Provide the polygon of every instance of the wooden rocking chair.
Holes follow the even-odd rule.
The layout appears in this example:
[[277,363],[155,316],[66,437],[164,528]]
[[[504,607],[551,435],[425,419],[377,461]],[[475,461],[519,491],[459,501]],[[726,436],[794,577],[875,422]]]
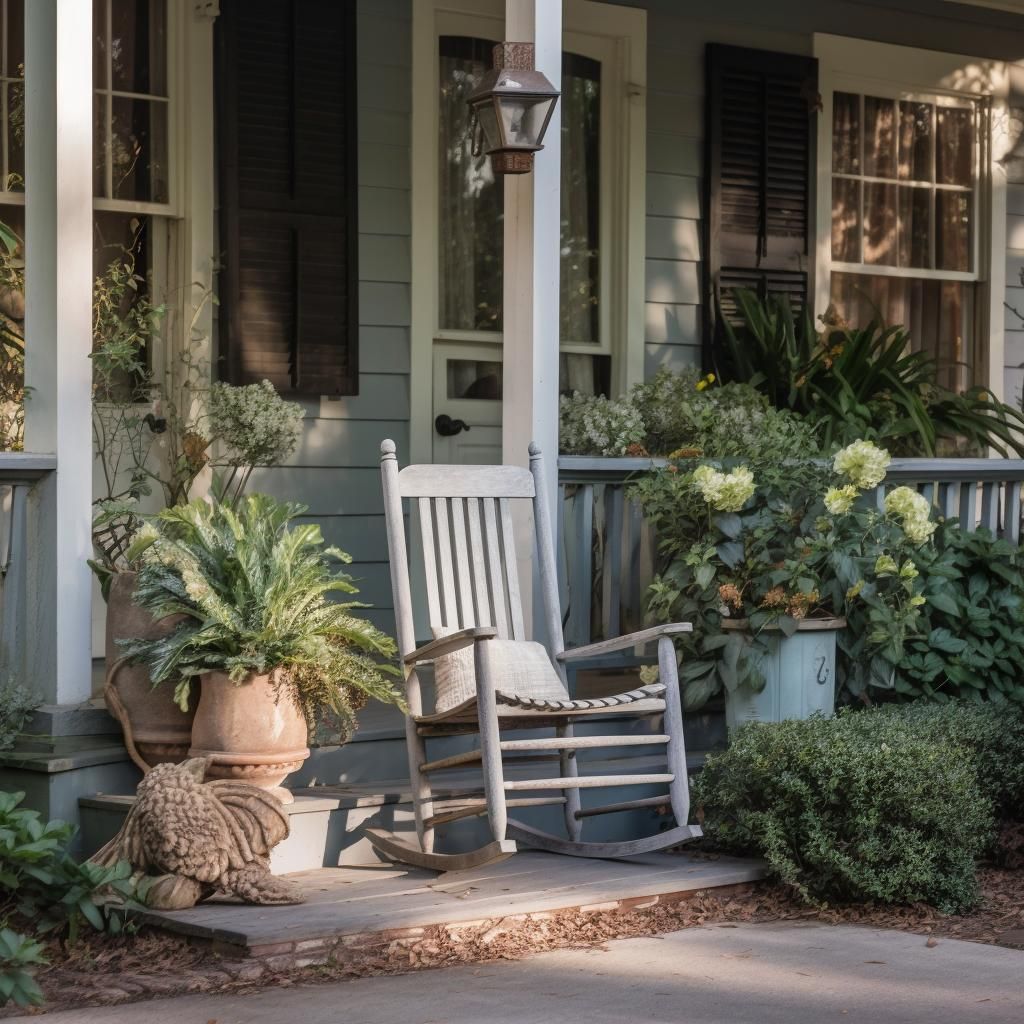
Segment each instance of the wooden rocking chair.
[[[673,635],[692,630],[688,622],[666,625],[564,651],[553,545],[538,447],[530,446],[530,471],[512,466],[413,465],[399,471],[393,440],[381,444],[381,469],[399,647],[404,664],[408,707],[406,731],[418,846],[380,829],[366,829],[371,844],[390,859],[436,870],[458,870],[482,865],[515,853],[517,844],[570,855],[610,858],[649,853],[702,835],[699,827],[688,825],[689,791]],[[657,640],[661,682],[611,697],[572,700],[566,688],[565,663],[642,645]],[[509,503],[517,499],[532,499],[544,616],[550,642],[547,649],[526,640]],[[678,825],[645,838],[605,843],[581,842],[582,820],[593,815],[670,804]],[[416,649],[402,499],[418,500],[429,618],[436,639]],[[658,773],[587,776],[580,774],[577,750],[629,746],[664,747],[668,765]],[[434,853],[434,829],[440,824],[486,814],[493,841],[467,854]],[[574,724],[624,714],[663,717],[664,727],[658,734],[574,736]],[[507,779],[503,755],[557,751],[560,766],[558,778]],[[632,787],[667,784],[667,794],[583,809],[579,789],[587,787]],[[482,766],[482,793],[445,798],[433,781],[439,773],[478,764]],[[534,829],[508,816],[510,808],[563,805],[566,837]],[[431,761],[426,748],[427,738],[479,732],[479,749]],[[424,714],[417,668],[434,663],[437,708]],[[550,738],[511,738],[510,732],[549,728]]]

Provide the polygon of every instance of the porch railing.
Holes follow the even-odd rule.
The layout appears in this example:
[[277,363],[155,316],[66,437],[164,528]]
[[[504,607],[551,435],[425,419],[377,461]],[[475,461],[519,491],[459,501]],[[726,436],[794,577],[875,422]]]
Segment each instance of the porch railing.
[[[645,520],[640,505],[626,496],[627,482],[638,474],[665,464],[665,460],[645,458],[606,458],[563,456],[559,458],[561,593],[567,647],[628,633],[642,624],[644,596],[657,564],[657,544],[653,529]],[[890,465],[888,475],[874,496],[880,506],[886,490],[899,485],[911,486],[930,499],[944,517],[957,517],[966,530],[985,528],[1018,544],[1022,536],[1022,489],[1024,485],[1024,460],[994,459],[896,459]]]
[[33,627],[30,621],[35,605],[32,581],[34,555],[29,532],[32,492],[39,483],[57,468],[55,456],[15,452],[0,453],[0,681],[24,682],[28,632]]

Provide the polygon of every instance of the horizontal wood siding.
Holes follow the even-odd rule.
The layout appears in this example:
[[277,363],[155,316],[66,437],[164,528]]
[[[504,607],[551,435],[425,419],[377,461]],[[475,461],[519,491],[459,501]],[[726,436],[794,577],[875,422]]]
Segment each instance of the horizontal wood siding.
[[350,553],[355,560],[349,569],[360,588],[359,598],[373,605],[367,616],[393,636],[395,631],[378,465],[380,440],[390,436],[407,453],[409,444],[410,138],[411,0],[358,0],[357,33],[359,224],[359,395],[308,401],[300,447],[285,466],[254,472],[251,489],[262,489],[308,506],[307,520],[320,523],[326,541]]

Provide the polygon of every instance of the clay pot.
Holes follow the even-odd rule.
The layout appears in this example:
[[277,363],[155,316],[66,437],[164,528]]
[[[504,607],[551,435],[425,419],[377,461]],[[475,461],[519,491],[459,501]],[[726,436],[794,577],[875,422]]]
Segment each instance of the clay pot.
[[285,803],[292,803],[293,796],[280,785],[288,775],[299,768],[310,755],[306,721],[286,690],[274,686],[274,674],[252,674],[240,683],[233,682],[225,673],[212,672],[202,675],[201,694],[192,729],[192,745],[188,756],[210,758],[206,778],[242,781],[270,791]]
[[156,621],[149,612],[132,603],[137,583],[136,573],[118,572],[112,579],[107,604],[106,631],[106,679],[104,694],[109,712],[121,723],[129,754],[143,772],[160,763],[178,763],[187,758],[197,697],[195,684],[189,712],[182,712],[173,700],[173,688],[169,685],[153,686],[146,665],[125,662],[116,640],[132,638],[156,638],[171,633],[183,616],[172,616]]

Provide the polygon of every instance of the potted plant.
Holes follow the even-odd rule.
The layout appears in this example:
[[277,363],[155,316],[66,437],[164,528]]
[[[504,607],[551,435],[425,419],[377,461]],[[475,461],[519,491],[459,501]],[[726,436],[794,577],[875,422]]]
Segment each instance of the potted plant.
[[349,575],[329,565],[329,558],[347,564],[349,556],[335,548],[324,548],[319,526],[291,523],[305,508],[253,494],[236,502],[194,500],[187,505],[168,508],[145,523],[129,554],[139,564],[136,602],[155,618],[182,617],[168,636],[123,641],[125,655],[144,664],[154,684],[171,683],[179,706],[187,709],[196,677],[202,684],[193,726],[191,755],[211,758],[211,777],[240,779],[271,790],[288,803],[291,796],[279,784],[308,757],[307,732],[326,715],[350,729],[354,712],[366,697],[395,703],[401,701],[390,680],[398,671],[383,661],[395,655],[394,641],[353,612],[363,604],[331,600],[332,595],[357,593]]
[[912,629],[923,603],[913,552],[934,532],[928,500],[905,486],[890,491],[881,510],[860,499],[882,482],[890,459],[888,453],[869,442],[855,441],[830,460],[764,460],[728,468],[704,462],[691,469],[677,462],[639,483],[637,491],[652,517],[667,557],[665,567],[650,589],[649,609],[653,616],[695,621],[695,637],[681,664],[681,677],[689,705],[701,703],[721,687],[725,690],[727,723],[732,727],[748,720],[776,720],[834,711],[837,636],[853,601],[870,607],[871,631],[864,654],[869,660],[888,646],[897,648]]
[[109,711],[121,722],[130,754],[143,771],[157,763],[185,759],[191,742],[192,707],[182,714],[166,689],[155,691],[144,665],[126,662],[116,642],[121,639],[156,639],[172,631],[178,620],[158,621],[135,603],[136,572],[128,551],[147,511],[186,503],[200,477],[210,477],[202,486],[222,487],[237,501],[254,467],[279,464],[295,450],[301,433],[302,406],[282,401],[269,381],[238,388],[220,382],[210,386],[209,339],[200,326],[213,294],[205,289],[194,303],[180,352],[159,373],[148,358],[167,311],[147,298],[135,264],[141,241],[141,226],[136,225],[128,246],[114,246],[116,254],[95,282],[93,297],[93,420],[94,446],[104,490],[94,505],[93,542],[95,556],[90,562],[107,603],[106,630],[107,677],[104,692]]

